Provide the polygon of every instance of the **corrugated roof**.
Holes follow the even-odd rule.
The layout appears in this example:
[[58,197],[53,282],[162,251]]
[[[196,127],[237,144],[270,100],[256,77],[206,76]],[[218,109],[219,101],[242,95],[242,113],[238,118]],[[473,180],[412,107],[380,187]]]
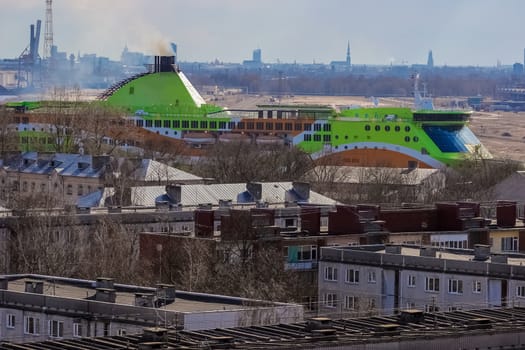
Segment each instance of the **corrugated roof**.
[[202,178],[200,177],[181,170],[167,165],[151,159],[143,159],[141,165],[133,174],[134,179],[137,180],[151,182],[157,181],[162,182],[196,181],[202,180]]

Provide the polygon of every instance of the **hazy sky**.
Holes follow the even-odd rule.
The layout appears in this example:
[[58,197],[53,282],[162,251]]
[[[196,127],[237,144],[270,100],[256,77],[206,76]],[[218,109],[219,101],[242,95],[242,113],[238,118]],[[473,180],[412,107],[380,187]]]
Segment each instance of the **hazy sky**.
[[[525,46],[525,0],[184,0],[53,0],[54,43],[63,51],[76,54],[92,53],[118,60],[126,43],[130,50],[152,54],[167,46],[170,41],[177,42],[179,49],[179,61],[209,61],[240,62],[251,57],[252,50],[258,47],[262,49],[262,57],[265,62],[327,63],[333,60],[344,60],[348,40],[351,46],[352,60],[355,64],[426,63],[428,49],[433,50],[435,64],[495,66],[498,59],[505,65],[523,61],[523,50]],[[45,18],[45,0],[0,0],[0,58],[16,58],[29,43],[29,25],[38,19],[42,19],[42,44]]]

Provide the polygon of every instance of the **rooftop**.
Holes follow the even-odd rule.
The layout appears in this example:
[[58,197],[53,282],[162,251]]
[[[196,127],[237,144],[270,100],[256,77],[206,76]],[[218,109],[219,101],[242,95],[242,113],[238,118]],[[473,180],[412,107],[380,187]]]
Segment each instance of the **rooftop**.
[[269,349],[298,348],[314,348],[319,349],[340,347],[345,345],[364,346],[369,350],[390,348],[393,341],[399,346],[405,342],[410,342],[414,348],[423,348],[432,342],[432,349],[449,349],[451,344],[462,344],[466,348],[480,347],[512,348],[521,346],[520,340],[525,322],[525,309],[516,307],[444,312],[426,314],[419,310],[404,310],[399,315],[344,319],[315,318],[304,322],[266,326],[209,329],[200,331],[167,331],[161,328],[145,329],[143,334],[100,338],[87,338],[26,343],[21,347],[6,343],[0,343],[0,349],[94,349],[161,349],[219,349],[240,348],[244,349],[259,348]]

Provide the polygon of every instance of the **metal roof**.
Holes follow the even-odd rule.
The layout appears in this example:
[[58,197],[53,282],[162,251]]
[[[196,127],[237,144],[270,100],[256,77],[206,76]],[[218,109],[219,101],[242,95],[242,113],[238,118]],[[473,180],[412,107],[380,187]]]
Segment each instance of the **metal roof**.
[[[143,334],[107,337],[60,340],[18,344],[0,343],[0,349],[92,349],[149,349],[153,348],[174,349],[220,349],[235,348],[242,349],[339,348],[344,345],[370,349],[387,348],[385,344],[395,342],[397,347],[403,342],[422,342],[435,349],[449,349],[451,344],[458,344],[460,337],[466,336],[471,343],[476,337],[495,336],[501,333],[510,349],[519,344],[513,344],[515,337],[504,337],[508,333],[523,335],[525,322],[525,309],[515,307],[429,313],[418,310],[403,310],[399,315],[341,319],[315,318],[304,322],[263,326],[227,328],[193,331],[166,330],[161,328],[153,328],[145,329]],[[441,346],[433,344],[442,341]],[[501,341],[501,337],[496,340]]]

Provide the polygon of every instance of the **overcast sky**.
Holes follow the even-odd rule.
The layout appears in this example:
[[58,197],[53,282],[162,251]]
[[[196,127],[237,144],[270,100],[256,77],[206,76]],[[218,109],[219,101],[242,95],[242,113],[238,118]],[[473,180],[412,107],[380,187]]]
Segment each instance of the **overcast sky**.
[[[54,43],[62,51],[77,54],[92,53],[118,60],[125,45],[131,50],[153,54],[166,47],[171,40],[179,45],[179,61],[209,61],[240,62],[251,57],[252,49],[261,48],[263,62],[328,63],[333,60],[345,60],[347,42],[350,42],[353,64],[426,63],[428,50],[432,48],[436,65],[469,65],[494,66],[499,59],[503,65],[522,61],[525,44],[525,0],[183,0],[53,0]],[[41,44],[43,43],[45,15],[45,0],[0,0],[0,58],[16,58],[29,43],[29,25],[38,19],[42,20]]]

